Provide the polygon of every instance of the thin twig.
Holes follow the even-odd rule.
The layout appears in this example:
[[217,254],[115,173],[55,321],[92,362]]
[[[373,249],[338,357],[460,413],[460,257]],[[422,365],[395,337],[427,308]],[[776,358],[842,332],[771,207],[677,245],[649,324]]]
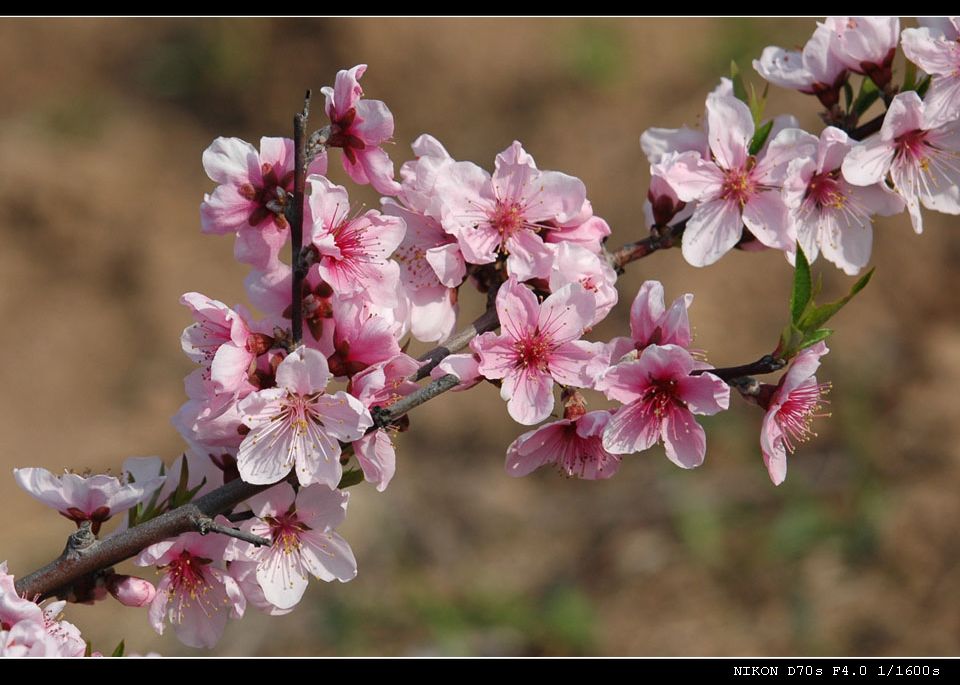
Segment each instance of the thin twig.
[[685,220],[672,226],[666,227],[654,233],[649,237],[624,246],[609,255],[609,262],[618,272],[622,272],[623,267],[627,264],[647,256],[659,250],[671,248],[677,245],[685,230],[687,221]]
[[303,304],[302,284],[306,274],[302,253],[303,235],[303,211],[307,166],[307,125],[309,114],[311,91],[306,90],[303,111],[294,115],[294,144],[295,148],[294,193],[293,204],[290,208],[288,218],[291,230],[292,279],[292,307],[291,311],[292,323],[292,342],[294,348],[301,343],[302,335],[303,316],[302,312]]
[[771,355],[766,355],[751,363],[733,367],[698,369],[691,372],[691,375],[699,375],[703,373],[710,373],[717,376],[725,381],[731,382],[751,375],[772,373],[781,370],[786,365],[786,361],[775,357]]
[[272,544],[272,540],[249,533],[242,530],[223,525],[210,518],[202,518],[196,521],[199,532],[204,535],[211,533],[217,533],[244,541],[259,547],[268,546]]

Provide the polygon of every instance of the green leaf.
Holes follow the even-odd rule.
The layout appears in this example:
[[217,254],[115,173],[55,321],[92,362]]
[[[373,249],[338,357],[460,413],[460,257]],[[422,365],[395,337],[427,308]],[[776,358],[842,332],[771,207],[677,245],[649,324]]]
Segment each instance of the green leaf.
[[111,657],[124,657],[125,645],[124,640],[121,640],[111,654]]
[[765,82],[765,86],[762,94],[758,95],[752,82],[750,85],[750,92],[748,101],[748,105],[750,109],[755,127],[759,125],[762,119],[765,108],[767,95],[769,90],[769,82]]
[[875,269],[872,269],[854,284],[848,295],[834,302],[818,306],[811,306],[804,313],[797,325],[803,332],[809,332],[818,329],[838,312],[858,293],[868,284]]
[[787,326],[783,330],[776,350],[772,353],[774,357],[788,360],[794,356],[799,350],[804,337],[803,332],[792,323]]
[[904,80],[901,92],[913,90],[916,85],[917,68],[915,64],[907,60],[905,64]]
[[916,91],[921,98],[925,95],[930,85],[931,81],[931,76],[927,75],[919,84],[916,89]]
[[352,486],[358,484],[363,481],[363,473],[361,469],[353,469],[343,472],[340,482],[338,485],[338,489],[344,489]]
[[801,247],[798,242],[796,253],[794,283],[790,301],[791,323],[797,324],[808,304],[812,299],[812,283],[810,266]]
[[875,84],[868,78],[864,78],[861,83],[861,87],[858,96],[853,105],[853,111],[858,117],[863,115],[866,111],[879,97],[880,93]]
[[843,89],[845,101],[845,110],[849,112],[854,99],[853,95],[853,91],[849,81],[845,81],[843,85]]
[[807,334],[803,341],[800,345],[799,349],[804,349],[813,345],[823,340],[832,335],[833,331],[834,330],[822,328]]
[[749,155],[754,155],[758,154],[765,144],[772,129],[773,120],[770,120],[757,129],[750,143],[749,150]]
[[731,61],[730,75],[733,86],[733,91],[736,98],[748,104],[748,97],[742,74],[738,66],[735,61]]
[[84,652],[84,656],[89,658],[92,654],[92,643],[88,640],[85,641],[86,644]]

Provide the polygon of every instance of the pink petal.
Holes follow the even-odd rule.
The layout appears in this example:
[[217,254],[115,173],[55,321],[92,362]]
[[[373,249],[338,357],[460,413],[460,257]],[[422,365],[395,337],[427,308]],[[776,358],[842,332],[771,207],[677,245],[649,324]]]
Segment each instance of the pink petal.
[[730,388],[723,380],[710,373],[705,373],[695,376],[685,376],[678,379],[678,395],[686,404],[692,413],[703,415],[712,415],[729,408]]
[[533,425],[547,418],[550,414],[554,406],[553,381],[549,375],[532,369],[517,369],[504,377],[501,388],[501,398],[508,401],[507,406],[508,412],[513,419],[519,423],[526,425]]
[[842,165],[842,172],[846,181],[856,186],[867,186],[882,182],[889,170],[895,154],[895,144],[891,141],[884,141],[878,136],[872,136],[862,143],[853,147],[844,159]]
[[795,243],[795,237],[790,235],[787,209],[780,192],[775,190],[762,192],[750,199],[742,209],[742,221],[759,241],[768,247],[787,250]]
[[[709,95],[706,103],[709,145],[720,167],[726,169],[737,169],[744,166],[748,153],[747,149],[755,130],[751,113],[747,105],[734,97]],[[678,195],[683,199],[678,190]]]
[[354,451],[363,472],[365,480],[375,485],[378,492],[383,492],[393,477],[396,469],[396,453],[390,437],[386,431],[378,430],[363,437],[353,443]]
[[706,266],[716,262],[738,242],[742,234],[742,219],[738,203],[721,200],[715,200],[699,204],[689,220],[682,239],[682,253],[687,262],[695,266]]
[[496,306],[500,323],[506,335],[515,340],[523,338],[528,332],[533,332],[538,323],[539,311],[540,307],[535,296],[532,291],[523,285],[515,278],[511,278],[501,286],[497,294]]
[[590,388],[594,386],[598,378],[608,367],[607,359],[603,343],[577,340],[560,345],[551,353],[549,361],[549,373],[559,384],[583,388]]
[[679,199],[685,202],[690,202],[717,196],[721,193],[724,178],[723,173],[714,162],[701,158],[697,152],[688,152],[677,155],[675,154],[664,157],[662,161],[651,168],[651,174],[664,180],[673,190]]
[[316,350],[301,346],[287,356],[280,364],[276,372],[276,379],[277,385],[291,393],[304,396],[324,391],[331,377],[326,359],[322,353]]
[[641,402],[634,402],[621,408],[611,417],[603,434],[603,448],[613,454],[631,454],[648,449],[657,443],[660,431],[660,425],[658,420],[651,420],[651,416],[645,413]]
[[324,425],[326,432],[342,442],[350,442],[355,441],[362,437],[373,424],[371,416],[360,400],[343,391],[339,391],[332,395],[322,395],[314,400],[314,406]]
[[517,366],[517,353],[515,347],[515,340],[507,336],[502,336],[490,332],[480,335],[471,342],[471,348],[479,357],[478,371],[487,379],[502,379]]
[[259,155],[252,145],[238,138],[217,137],[203,153],[202,158],[204,168],[208,176],[214,181],[221,184],[242,185],[249,182],[259,186],[261,180]]
[[664,418],[662,426],[662,436],[667,457],[674,463],[683,468],[695,468],[703,463],[706,447],[704,430],[696,421],[692,413],[676,406]]
[[555,344],[571,341],[580,337],[586,327],[590,325],[593,319],[596,307],[595,298],[578,283],[571,283],[559,289],[544,300],[540,307],[536,325],[541,334]]
[[642,284],[631,306],[630,315],[630,321],[631,335],[634,340],[645,344],[649,342],[653,334],[665,312],[664,299],[664,290],[662,285],[659,281],[649,280]]
[[355,557],[349,545],[341,536],[334,532],[322,533],[318,531],[307,531],[301,538],[304,544],[301,550],[304,562],[312,574],[328,583],[335,579],[345,583],[357,576],[357,566]]
[[458,287],[463,281],[466,275],[466,267],[464,258],[456,242],[429,248],[426,252],[425,258],[433,269],[440,283],[449,288]]
[[245,227],[250,227],[249,218],[252,212],[256,209],[257,205],[241,195],[235,185],[224,184],[217,187],[211,194],[204,195],[204,201],[201,205],[201,228],[203,233],[210,234],[223,234],[236,232]]

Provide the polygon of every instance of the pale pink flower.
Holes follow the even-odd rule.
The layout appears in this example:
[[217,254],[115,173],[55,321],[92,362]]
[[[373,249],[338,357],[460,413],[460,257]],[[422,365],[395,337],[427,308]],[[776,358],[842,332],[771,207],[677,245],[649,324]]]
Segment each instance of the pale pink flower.
[[575,418],[565,418],[544,425],[521,435],[508,447],[505,468],[510,476],[525,476],[544,465],[552,464],[565,476],[591,480],[608,478],[615,474],[620,465],[621,457],[606,450],[603,445],[603,434],[611,417],[611,412],[604,410],[585,413]]
[[939,124],[946,123],[960,117],[960,18],[954,17],[940,29],[925,27],[915,29],[911,28],[903,30],[901,40],[903,50],[908,59],[932,76],[929,87],[924,97],[925,105],[925,115],[929,123]]
[[442,223],[444,228],[456,236],[466,261],[475,264],[493,263],[499,254],[506,254],[508,273],[522,281],[537,277],[547,278],[551,263],[551,255],[541,235],[547,221],[562,225],[581,214],[586,199],[585,188],[580,180],[559,172],[538,170],[519,142],[497,155],[494,175],[469,162],[457,162],[445,168],[443,178],[437,184],[437,191],[442,197]]
[[271,540],[271,546],[258,547],[233,540],[227,550],[227,559],[256,561],[256,579],[266,601],[282,610],[294,607],[301,599],[307,587],[309,575],[328,582],[335,580],[346,583],[357,575],[356,560],[348,543],[333,530],[345,520],[349,493],[319,485],[302,488],[298,493],[286,482],[248,499],[248,503],[256,517],[242,524],[242,530]]
[[330,378],[326,360],[320,352],[300,346],[282,361],[276,371],[276,387],[253,393],[242,400],[239,407],[244,422],[251,430],[240,445],[237,458],[238,471],[245,482],[260,484],[274,483],[285,477],[294,466],[300,483],[305,486],[318,482],[336,488],[342,475],[340,441],[349,442],[359,439],[372,424],[372,418],[360,401],[343,391],[331,395],[324,392]]
[[30,495],[45,505],[55,508],[63,516],[75,522],[79,526],[82,521],[90,521],[92,533],[98,533],[102,523],[136,505],[163,483],[163,478],[157,478],[143,482],[126,483],[113,476],[101,475],[83,476],[69,472],[58,476],[43,468],[14,469],[15,481]]
[[595,298],[596,311],[589,325],[593,326],[603,320],[618,301],[618,292],[616,286],[617,274],[606,259],[577,243],[568,242],[557,245],[554,249],[554,258],[549,277],[549,286],[551,291],[556,291],[569,283],[578,283]]
[[598,381],[597,386],[608,398],[625,404],[610,419],[603,437],[603,447],[613,454],[627,454],[646,450],[662,439],[668,459],[683,468],[693,468],[703,463],[706,448],[705,433],[693,415],[713,415],[729,407],[730,388],[723,380],[708,372],[697,375],[689,375],[698,364],[686,349],[672,345],[650,345],[643,350],[637,360],[624,362],[610,368]]
[[311,215],[306,219],[310,222],[309,237],[316,251],[320,277],[333,288],[334,292],[345,295],[359,294],[370,300],[383,304],[396,304],[399,276],[398,264],[388,259],[403,239],[406,228],[402,218],[384,215],[374,209],[352,217],[346,188],[334,184],[322,176],[313,176],[308,179],[311,190],[308,205]]
[[[288,237],[289,227],[284,211],[293,200],[294,162],[293,141],[285,138],[261,138],[260,153],[250,144],[237,138],[219,137],[203,152],[203,166],[209,177],[220,185],[210,195],[206,195],[200,209],[203,232],[217,234],[236,233],[235,257],[240,261],[262,270],[276,260]],[[309,173],[326,174],[326,152],[312,162]]]
[[247,383],[251,366],[258,356],[267,352],[273,344],[273,337],[264,332],[257,332],[248,322],[252,317],[239,306],[232,310],[223,303],[195,292],[183,294],[179,301],[190,308],[196,322],[185,328],[181,337],[181,345],[187,356],[199,363],[204,370],[203,378],[211,381],[215,392],[235,393]]
[[570,284],[553,293],[541,305],[533,292],[511,277],[497,292],[496,306],[503,334],[485,333],[471,341],[471,347],[480,359],[479,372],[488,379],[502,379],[501,396],[507,403],[509,415],[520,424],[533,425],[548,417],[554,406],[553,386],[555,382],[568,386],[591,387],[603,364],[602,344],[578,340],[593,319],[596,305],[594,297],[577,284]]
[[665,178],[682,202],[698,201],[697,205],[688,221],[682,242],[683,256],[693,266],[705,266],[715,262],[741,240],[743,224],[764,246],[787,250],[794,242],[787,227],[787,211],[780,194],[780,186],[787,163],[799,153],[798,140],[803,131],[790,128],[780,131],[756,157],[749,154],[749,145],[755,130],[749,107],[736,98],[712,94],[706,99],[711,159],[703,159],[697,151],[669,155],[653,168],[654,174]]
[[846,66],[835,54],[832,45],[836,38],[835,33],[827,26],[819,24],[813,35],[804,46],[802,51],[788,50],[779,47],[771,46],[764,49],[759,60],[753,60],[753,67],[765,80],[778,86],[797,90],[803,93],[816,95],[825,107],[829,108],[839,103],[839,93],[848,76]]
[[843,176],[850,183],[857,186],[870,186],[883,182],[889,171],[895,189],[905,202],[915,231],[922,232],[921,204],[928,209],[949,214],[960,214],[960,120],[942,124],[928,122],[924,105],[917,93],[912,91],[898,94],[889,106],[880,131],[852,149],[842,163]]
[[237,396],[222,394],[212,398],[201,398],[191,397],[172,418],[171,422],[194,452],[200,455],[225,450],[236,450],[241,443],[246,432],[238,406],[239,400]]
[[[904,205],[901,199],[882,182],[863,187],[850,185],[841,174],[841,164],[854,143],[843,131],[834,127],[826,127],[818,139],[809,136],[817,145],[816,157],[801,157],[790,163],[784,184],[783,195],[789,210],[794,233],[808,260],[813,263],[821,250],[826,258],[851,276],[857,273],[869,262],[872,244],[872,214],[890,216],[903,211]],[[794,258],[795,250],[788,250],[788,255]]]
[[436,380],[447,375],[452,375],[458,378],[459,384],[450,390],[454,392],[466,390],[473,387],[484,379],[479,370],[480,359],[473,353],[449,355],[430,371],[430,378]]
[[66,605],[66,601],[54,601],[43,608],[43,622],[44,628],[48,635],[56,641],[58,645],[59,656],[66,657],[83,657],[86,651],[87,645],[78,627],[62,618],[62,611]]
[[394,126],[393,115],[382,101],[362,99],[363,91],[358,82],[367,69],[367,65],[358,65],[349,70],[340,70],[337,74],[334,87],[325,87],[320,90],[326,98],[326,112],[331,122],[331,133],[327,141],[327,147],[340,147],[343,152],[342,162],[345,170],[354,182],[362,185],[369,184],[378,192],[385,195],[397,195],[401,186],[393,179],[394,171],[393,164],[382,146],[393,138]]
[[[289,614],[295,607],[281,609],[270,603],[266,598],[257,578],[258,561],[231,560],[228,571],[238,584],[246,600],[248,606],[252,606],[265,613],[272,616],[279,616]],[[228,548],[227,555],[232,554]]]
[[659,174],[663,168],[660,164],[665,158],[672,158],[677,154],[687,152],[696,152],[701,158],[709,159],[710,152],[707,134],[700,130],[684,127],[673,129],[651,127],[644,131],[640,139],[641,147],[651,166],[651,179],[643,209],[646,226],[666,227],[674,220],[678,222],[689,219],[695,207],[695,202],[686,203],[680,200],[670,184]]
[[44,657],[48,658],[66,656],[60,652],[60,643],[46,631],[45,627],[42,623],[33,621],[22,621],[6,629],[0,629],[0,657],[8,658],[27,657]]
[[[158,566],[162,575],[148,613],[150,624],[158,634],[163,634],[167,621],[172,625],[179,640],[188,646],[200,648],[213,648],[221,636],[229,618],[242,618],[245,608],[245,599],[236,582],[224,568],[223,558],[229,538],[218,535],[203,536],[198,533],[185,533],[176,538],[152,545],[140,553],[134,562],[140,566]],[[220,516],[222,523],[228,522]]]
[[31,622],[43,625],[43,610],[35,603],[21,597],[17,592],[15,586],[14,576],[8,573],[7,562],[3,560],[0,564],[0,630],[8,630],[13,626],[21,622]]
[[[375,406],[387,409],[403,397],[417,390],[420,386],[407,379],[420,368],[420,363],[405,354],[401,353],[386,361],[369,367],[351,378],[349,392],[356,397],[371,411]],[[380,492],[386,489],[395,472],[396,466],[395,450],[388,430],[378,429],[353,442],[353,447],[366,481],[375,485]]]
[[890,81],[892,76],[891,67],[899,38],[900,28],[898,17],[830,17],[823,24],[834,34],[830,46],[836,57],[852,71],[869,76],[879,88],[883,89]]
[[631,337],[615,337],[607,345],[611,363],[616,364],[623,356],[633,352],[639,352],[651,345],[677,345],[684,348],[689,348],[693,338],[688,314],[688,310],[693,301],[693,294],[687,293],[675,299],[668,310],[665,306],[663,285],[658,281],[649,280],[642,284],[631,306],[630,315]]
[[334,319],[335,325],[332,340],[333,350],[327,355],[330,372],[337,378],[351,377],[372,365],[388,360],[401,352],[397,339],[393,323],[386,317],[374,315],[350,302],[335,300],[334,305]]
[[544,222],[545,230],[542,235],[544,242],[548,244],[558,244],[571,243],[583,247],[596,254],[601,254],[603,241],[612,233],[608,223],[600,217],[594,215],[592,204],[586,199],[578,215],[562,223],[554,220]]
[[812,432],[812,420],[826,415],[820,413],[824,396],[830,387],[830,383],[818,383],[815,374],[820,364],[820,358],[830,351],[822,341],[798,353],[777,386],[763,386],[760,403],[766,410],[760,437],[763,458],[772,482],[777,486],[784,481],[787,469],[787,453],[793,453],[799,443],[804,442],[816,434]]

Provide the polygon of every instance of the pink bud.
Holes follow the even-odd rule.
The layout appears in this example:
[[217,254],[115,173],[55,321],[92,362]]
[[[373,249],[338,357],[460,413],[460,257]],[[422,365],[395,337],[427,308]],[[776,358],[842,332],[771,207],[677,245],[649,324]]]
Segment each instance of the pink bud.
[[136,577],[116,574],[111,576],[107,582],[109,591],[121,604],[131,607],[142,607],[152,602],[156,594],[156,589],[149,581]]

